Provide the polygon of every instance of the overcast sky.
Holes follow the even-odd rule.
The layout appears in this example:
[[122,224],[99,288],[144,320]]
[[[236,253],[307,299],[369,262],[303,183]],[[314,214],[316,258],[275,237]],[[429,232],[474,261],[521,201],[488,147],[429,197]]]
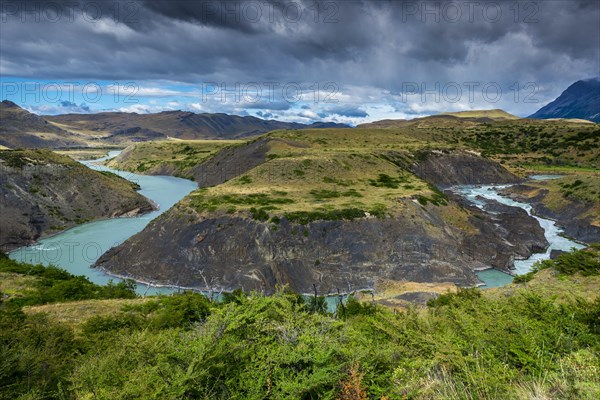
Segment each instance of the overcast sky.
[[180,109],[198,112],[222,112],[301,122],[320,120],[356,123],[387,118],[409,118],[446,111],[500,108],[521,116],[529,115],[553,99],[575,81],[600,76],[600,1],[458,1],[454,2],[265,0],[231,1],[169,0],[149,1],[83,1],[79,0],[31,1],[1,0],[0,63],[3,96],[37,113],[95,112],[110,110],[149,112]]

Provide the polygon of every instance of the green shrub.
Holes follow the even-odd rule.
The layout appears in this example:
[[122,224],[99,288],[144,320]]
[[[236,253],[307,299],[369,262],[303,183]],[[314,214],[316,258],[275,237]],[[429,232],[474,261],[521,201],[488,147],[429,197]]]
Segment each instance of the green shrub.
[[400,184],[407,182],[407,178],[402,176],[395,178],[390,176],[386,174],[379,174],[378,178],[369,180],[370,185],[377,187],[382,187],[396,189],[400,187]]

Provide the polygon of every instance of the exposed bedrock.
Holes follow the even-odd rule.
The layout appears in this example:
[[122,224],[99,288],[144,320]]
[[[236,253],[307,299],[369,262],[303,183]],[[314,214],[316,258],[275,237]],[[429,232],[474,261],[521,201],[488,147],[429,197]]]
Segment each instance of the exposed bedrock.
[[587,243],[600,243],[600,228],[597,221],[598,217],[593,215],[594,208],[594,204],[588,203],[574,199],[565,200],[566,205],[557,210],[553,210],[547,206],[547,202],[546,198],[549,194],[548,190],[540,190],[537,195],[532,197],[527,195],[534,189],[526,184],[522,184],[513,186],[503,190],[503,194],[509,196],[517,201],[524,202],[531,204],[533,208],[533,212],[540,217],[553,220],[564,230],[565,234],[579,241]]
[[[376,278],[422,282],[451,282],[464,286],[477,284],[475,270],[489,267],[510,270],[515,255],[526,256],[547,245],[542,232],[534,227],[535,220],[511,210],[496,215],[491,219],[477,210],[465,211],[471,232],[467,232],[446,222],[440,208],[432,205],[425,208],[407,199],[405,212],[392,218],[367,218],[350,221],[318,221],[303,225],[291,224],[284,219],[277,225],[239,216],[215,215],[196,215],[191,223],[189,214],[182,214],[176,207],[153,221],[146,229],[102,256],[96,265],[110,272],[156,283],[198,288],[231,290],[236,288],[273,292],[278,285],[287,285],[295,291],[308,293],[316,283],[320,293],[371,288]],[[497,224],[507,224],[508,228],[499,230]]]
[[480,156],[473,152],[462,150],[443,151],[437,150],[419,151],[414,158],[409,160],[394,151],[386,154],[392,161],[409,170],[421,178],[441,188],[457,185],[498,184],[517,183],[523,180],[510,172],[497,162]]

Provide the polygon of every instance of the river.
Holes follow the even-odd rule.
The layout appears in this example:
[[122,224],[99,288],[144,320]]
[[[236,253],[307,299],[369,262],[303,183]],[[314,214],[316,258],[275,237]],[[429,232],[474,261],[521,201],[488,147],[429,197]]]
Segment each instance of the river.
[[[167,210],[197,187],[195,182],[185,179],[168,176],[150,176],[134,174],[129,172],[114,170],[98,163],[117,156],[119,152],[114,150],[106,157],[96,160],[80,161],[87,166],[98,171],[109,171],[119,175],[140,185],[141,189],[139,193],[152,200],[159,206],[158,210],[136,217],[116,218],[85,223],[39,241],[34,245],[17,249],[9,254],[12,259],[36,264],[53,265],[60,267],[75,275],[84,275],[93,282],[99,284],[106,284],[110,279],[119,280],[95,268],[90,268],[103,253],[144,229],[149,222]],[[173,292],[172,288],[150,287],[138,282],[137,292],[141,294],[155,294]]]
[[[116,156],[119,152],[109,152],[107,157],[95,160],[81,161],[85,165],[95,170],[112,172],[139,184],[141,188],[139,192],[159,205],[159,210],[140,216],[108,219],[82,224],[50,237],[41,240],[34,245],[18,249],[8,254],[12,259],[36,264],[55,265],[64,269],[73,274],[85,276],[93,282],[99,284],[105,284],[110,280],[119,279],[104,272],[91,267],[100,256],[109,249],[119,244],[140,231],[152,220],[167,210],[197,187],[196,183],[189,180],[168,176],[149,176],[111,169],[99,163]],[[580,244],[561,236],[562,231],[553,221],[532,215],[540,224],[550,245],[544,253],[537,253],[525,260],[516,260],[515,265],[515,273],[520,274],[527,273],[535,262],[549,258],[552,249],[568,251],[572,248],[583,248]],[[491,199],[507,205],[523,208],[531,215],[531,205],[514,201],[498,194],[498,190],[503,189],[509,185],[495,186],[460,186],[452,189],[482,209],[484,204],[479,198]],[[479,277],[485,284],[483,288],[501,286],[512,282],[512,275],[494,269],[477,272]],[[173,293],[173,288],[151,286],[138,282],[137,291],[141,294]],[[530,177],[534,179],[552,179],[557,176],[541,175]]]
[[[532,266],[538,261],[550,259],[551,250],[557,250],[568,251],[574,248],[579,249],[585,247],[579,243],[563,236],[563,230],[556,225],[555,221],[543,218],[532,214],[532,206],[529,204],[515,201],[498,193],[498,191],[512,185],[495,185],[473,186],[468,185],[451,188],[452,190],[460,194],[478,207],[483,209],[485,202],[480,199],[483,198],[496,201],[505,205],[522,208],[531,216],[537,220],[540,225],[544,230],[544,234],[549,244],[545,252],[532,254],[529,258],[520,260],[515,260],[514,265],[514,274],[524,274],[530,271]],[[478,272],[479,279],[485,283],[484,288],[503,286],[511,282],[513,278],[511,275],[495,269],[490,269]],[[558,179],[561,176],[549,175],[533,175],[529,179],[538,180]]]

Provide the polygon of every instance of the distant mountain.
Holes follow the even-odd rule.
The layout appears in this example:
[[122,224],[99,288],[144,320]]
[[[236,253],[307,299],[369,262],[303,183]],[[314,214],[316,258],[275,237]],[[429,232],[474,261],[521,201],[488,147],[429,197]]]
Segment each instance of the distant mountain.
[[44,118],[29,112],[11,101],[5,100],[0,103],[0,145],[10,148],[47,148],[70,147],[82,144],[72,134],[56,126]]
[[566,89],[559,97],[530,116],[529,118],[543,119],[558,118],[564,118],[583,119],[595,122],[600,124],[600,78],[577,81]]
[[180,139],[232,139],[262,134],[273,130],[286,129],[351,128],[347,125],[330,122],[316,122],[310,125],[272,120],[265,120],[251,116],[238,116],[221,113],[211,114],[206,113],[200,114],[183,111],[169,111],[151,114],[143,114],[119,112],[106,112],[94,114],[68,114],[53,116],[39,116],[31,113],[8,100],[3,100],[0,106],[0,146],[12,148],[59,148],[81,146],[94,146],[110,144],[127,145],[135,142],[165,139],[169,137]]
[[180,139],[232,139],[260,134],[279,129],[294,129],[344,127],[349,126],[341,124],[317,122],[311,125],[284,122],[275,120],[265,120],[251,116],[238,116],[221,113],[213,114],[204,113],[200,114],[184,111],[167,111],[153,114],[145,114],[114,112],[91,114],[70,114],[55,116],[45,116],[49,120],[61,124],[69,130],[91,132],[107,135],[104,139],[113,142],[134,141],[172,137]]
[[352,128],[348,125],[339,123],[329,122],[315,122],[305,127],[308,128],[312,129],[331,128]]

